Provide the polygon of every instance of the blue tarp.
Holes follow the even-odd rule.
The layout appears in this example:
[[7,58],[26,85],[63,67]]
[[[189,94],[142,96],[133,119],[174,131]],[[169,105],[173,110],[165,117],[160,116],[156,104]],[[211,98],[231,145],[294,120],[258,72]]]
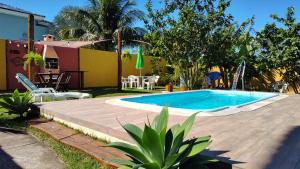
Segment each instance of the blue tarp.
[[212,85],[212,81],[215,80],[219,79],[221,75],[221,73],[219,72],[210,72],[210,74],[209,72],[207,76],[208,84],[210,87]]

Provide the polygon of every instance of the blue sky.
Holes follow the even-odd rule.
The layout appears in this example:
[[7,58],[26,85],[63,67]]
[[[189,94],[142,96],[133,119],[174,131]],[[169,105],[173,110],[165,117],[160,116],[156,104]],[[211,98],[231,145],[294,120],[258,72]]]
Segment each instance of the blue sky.
[[[270,14],[276,13],[280,16],[283,16],[285,13],[288,6],[294,6],[296,10],[296,15],[298,23],[300,19],[300,0],[232,0],[232,4],[228,11],[234,16],[236,21],[240,23],[254,15],[256,18],[254,28],[257,30],[261,29],[266,23],[273,22],[270,18]],[[52,21],[58,12],[65,6],[73,5],[76,6],[84,6],[87,2],[87,0],[0,0],[0,3],[4,3],[9,5],[27,10],[38,14],[45,15],[47,20]],[[145,10],[144,3],[146,2],[143,0],[136,0],[139,9]],[[155,8],[160,6],[159,0],[153,0]],[[140,21],[137,25],[143,25]]]

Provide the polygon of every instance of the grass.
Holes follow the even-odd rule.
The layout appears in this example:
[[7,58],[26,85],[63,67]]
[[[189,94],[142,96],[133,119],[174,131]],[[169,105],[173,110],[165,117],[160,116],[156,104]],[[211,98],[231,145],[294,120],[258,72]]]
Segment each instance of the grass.
[[48,145],[58,156],[64,163],[67,169],[104,169],[106,168],[100,166],[100,165],[97,161],[86,154],[71,147],[65,145],[48,136],[48,135],[36,129],[34,129],[30,128],[29,131],[31,134],[39,140],[42,141]]
[[[80,92],[85,92],[91,94],[93,98],[105,97],[122,96],[133,95],[144,94],[159,93],[165,90],[165,88],[160,86],[158,88],[157,86],[155,90],[136,89],[127,89],[120,91],[119,92],[117,88],[91,88],[83,90],[80,90]],[[178,88],[174,88],[174,91],[178,91],[179,90]]]

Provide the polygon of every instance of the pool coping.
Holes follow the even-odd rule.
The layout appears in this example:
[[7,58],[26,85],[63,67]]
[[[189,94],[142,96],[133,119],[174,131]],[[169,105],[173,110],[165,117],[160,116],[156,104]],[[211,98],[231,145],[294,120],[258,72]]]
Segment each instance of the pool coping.
[[[262,99],[261,99],[240,105],[236,107],[226,107],[220,108],[214,111],[203,111],[188,109],[169,107],[168,108],[170,114],[182,116],[189,116],[195,113],[198,113],[197,116],[224,116],[246,111],[252,111],[265,106],[272,103],[285,98],[289,95],[277,93],[279,94],[277,95],[272,96]],[[132,98],[145,96],[149,96],[165,94],[173,94],[187,92],[204,91],[208,89],[202,89],[200,90],[181,91],[179,92],[166,93],[144,94],[144,95],[120,97],[118,98],[106,100],[105,103],[117,106],[135,109],[139,110],[143,110],[155,112],[159,113],[162,109],[164,106],[155,105],[139,103],[121,100],[121,99],[128,98]],[[268,92],[253,91],[251,92],[262,93],[270,93]],[[224,90],[214,90],[217,91],[226,91]],[[237,90],[240,92],[248,92],[246,91],[241,91]]]

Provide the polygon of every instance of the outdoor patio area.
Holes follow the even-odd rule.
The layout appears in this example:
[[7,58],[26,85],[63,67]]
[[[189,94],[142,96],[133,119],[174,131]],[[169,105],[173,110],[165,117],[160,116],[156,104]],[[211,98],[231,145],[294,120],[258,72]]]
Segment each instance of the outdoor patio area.
[[[212,143],[209,148],[204,154],[215,157],[224,162],[231,163],[234,168],[271,169],[292,168],[300,168],[300,114],[297,108],[300,101],[300,95],[292,95],[288,97],[253,111],[236,113],[232,115],[216,117],[197,117],[196,121],[191,132],[190,137],[197,136],[212,135]],[[131,141],[127,135],[123,130],[120,124],[132,123],[142,127],[147,120],[147,116],[151,121],[157,113],[126,108],[112,105],[105,103],[106,100],[116,98],[115,96],[108,98],[102,98],[66,101],[43,103],[40,107],[42,113],[47,116],[90,134],[95,135],[104,139]],[[185,116],[170,115],[170,125],[181,122],[187,117]]]

